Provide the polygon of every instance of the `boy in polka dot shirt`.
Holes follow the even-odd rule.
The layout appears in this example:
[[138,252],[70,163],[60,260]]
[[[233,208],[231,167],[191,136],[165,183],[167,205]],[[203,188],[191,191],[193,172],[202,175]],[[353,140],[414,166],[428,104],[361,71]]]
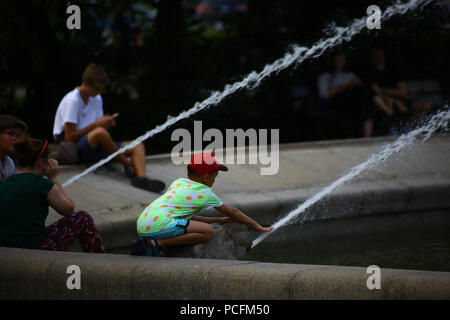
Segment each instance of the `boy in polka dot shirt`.
[[[172,183],[166,193],[151,203],[141,214],[137,222],[137,231],[140,237],[132,244],[132,254],[145,254],[146,246],[148,255],[162,255],[163,248],[174,245],[186,245],[206,242],[210,240],[214,232],[210,223],[224,223],[230,221],[238,221],[249,224],[255,231],[262,232],[270,231],[274,227],[263,227],[239,210],[226,205],[215,195],[211,188],[219,171],[228,171],[227,167],[218,163],[213,154],[205,153],[200,153],[192,156],[190,162],[187,167],[188,171],[188,178],[179,178]],[[197,215],[201,209],[210,208],[210,206],[227,216],[222,218],[210,217],[204,217]],[[152,238],[148,243],[142,239]]]

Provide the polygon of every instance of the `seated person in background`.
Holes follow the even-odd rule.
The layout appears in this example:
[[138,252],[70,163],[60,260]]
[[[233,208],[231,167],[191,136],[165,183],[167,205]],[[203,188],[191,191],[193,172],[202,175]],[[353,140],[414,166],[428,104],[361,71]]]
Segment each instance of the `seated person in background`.
[[[177,245],[187,245],[208,242],[215,232],[209,223],[224,223],[230,221],[238,221],[250,225],[255,231],[262,232],[270,231],[274,227],[263,227],[239,210],[226,205],[217,197],[211,189],[218,174],[219,170],[224,171],[229,169],[223,165],[218,164],[213,154],[200,153],[192,156],[188,168],[188,178],[179,178],[173,182],[167,192],[151,203],[141,214],[137,222],[137,231],[140,237],[132,245],[132,255],[145,255],[152,255],[161,256],[165,247]],[[197,215],[200,211],[212,207],[227,217],[205,217]],[[151,240],[146,241],[147,237]]]
[[[64,139],[66,141],[76,142],[78,146],[78,153],[81,162],[97,162],[115,152],[120,148],[130,143],[129,141],[123,142],[114,142],[107,129],[116,125],[116,115],[104,115],[103,110],[103,102],[100,94],[108,83],[109,79],[104,70],[99,66],[95,64],[91,64],[84,71],[81,85],[65,95],[57,109],[54,123],[53,134],[56,140]],[[158,193],[165,188],[165,184],[157,180],[151,180],[147,178],[145,168],[146,162],[144,145],[141,143],[135,147],[115,157],[124,167],[127,174],[131,179],[131,184],[136,187]],[[127,159],[128,155],[132,159]]]
[[13,160],[10,156],[14,153],[14,145],[18,137],[25,133],[27,129],[27,125],[15,117],[8,115],[1,115],[0,118],[0,182],[1,182],[10,176],[16,174],[16,168],[15,164]]
[[[74,212],[74,203],[63,187],[56,178],[58,166],[57,160],[49,159],[47,147],[48,142],[29,138],[25,138],[15,144],[15,156],[18,169],[18,173],[9,177],[0,184],[0,246],[59,251],[65,250],[75,239],[79,239],[82,249],[86,252],[104,253],[104,250],[101,237],[95,227],[92,217],[84,211]],[[48,214],[49,206],[64,217],[48,227],[44,227]]]
[[328,110],[337,112],[347,118],[359,120],[362,95],[362,91],[359,87],[361,83],[360,79],[353,73],[346,70],[346,56],[343,52],[339,52],[332,55],[331,59],[331,63],[328,71],[320,75],[317,82],[319,103],[326,106]]
[[387,134],[393,125],[397,125],[401,122],[407,120],[411,117],[415,117],[431,109],[431,105],[425,101],[413,101],[407,98],[407,91],[405,85],[401,82],[396,72],[391,68],[386,67],[385,56],[384,50],[380,48],[374,48],[370,54],[371,65],[364,78],[367,93],[366,98],[366,107],[367,105],[366,119],[364,125],[364,135],[368,137],[373,135],[376,125],[380,126],[377,131],[381,134]]
[[320,75],[318,79],[318,93],[320,98],[332,102],[332,99],[337,97],[345,92],[348,92],[348,89],[352,88],[361,84],[361,82],[354,73],[345,71],[346,60],[346,56],[343,52],[338,52],[331,57],[331,63],[330,70]]

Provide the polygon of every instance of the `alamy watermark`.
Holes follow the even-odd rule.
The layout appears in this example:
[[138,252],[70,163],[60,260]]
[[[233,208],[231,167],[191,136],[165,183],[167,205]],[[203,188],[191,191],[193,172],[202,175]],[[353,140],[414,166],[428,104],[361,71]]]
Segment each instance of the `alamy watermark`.
[[66,272],[68,274],[72,274],[67,278],[66,285],[69,290],[73,290],[75,289],[80,290],[81,288],[81,270],[79,266],[75,265],[71,265],[67,267]]
[[366,282],[366,285],[369,290],[377,289],[381,289],[381,272],[380,268],[376,265],[372,265],[368,267],[367,268],[366,273],[371,274],[368,278]]
[[367,19],[366,21],[366,25],[368,29],[372,30],[373,29],[381,29],[381,10],[379,6],[375,5],[369,5],[366,12],[370,15]]
[[[171,155],[173,163],[177,165],[189,163],[192,152],[197,152],[214,153],[218,162],[225,164],[260,164],[260,175],[275,175],[279,170],[279,129],[258,129],[248,129],[245,131],[242,129],[225,129],[225,140],[223,134],[219,129],[211,128],[203,132],[202,127],[202,121],[194,121],[194,133],[193,146],[191,134],[187,129],[180,128],[173,131],[171,137],[171,141],[180,141],[172,150]],[[204,149],[203,142],[211,142]],[[269,133],[270,135],[270,153],[269,150]],[[248,140],[248,147],[246,143]]]
[[71,15],[67,18],[66,23],[66,25],[69,30],[73,30],[75,29],[80,30],[81,28],[81,10],[79,6],[75,5],[69,5],[71,6],[67,7],[66,13]]

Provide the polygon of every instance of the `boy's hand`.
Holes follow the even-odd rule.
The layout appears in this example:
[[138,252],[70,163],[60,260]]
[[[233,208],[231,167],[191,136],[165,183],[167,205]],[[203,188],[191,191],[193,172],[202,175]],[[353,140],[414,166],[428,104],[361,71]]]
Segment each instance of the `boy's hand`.
[[267,227],[262,227],[261,225],[257,224],[256,224],[252,226],[253,230],[254,230],[258,232],[268,232],[272,230],[273,230],[273,226]]
[[231,207],[230,207],[225,204],[220,205],[222,206],[216,207],[215,208],[215,209],[224,214],[228,216],[230,220],[227,221],[236,221],[240,222],[245,223],[251,226],[252,229],[258,232],[267,232],[273,230],[273,226],[267,227],[263,227],[260,225],[255,221],[246,215],[241,211],[238,209]]
[[96,120],[98,126],[105,127],[103,128],[108,129],[116,125],[115,118],[110,115],[104,115]]

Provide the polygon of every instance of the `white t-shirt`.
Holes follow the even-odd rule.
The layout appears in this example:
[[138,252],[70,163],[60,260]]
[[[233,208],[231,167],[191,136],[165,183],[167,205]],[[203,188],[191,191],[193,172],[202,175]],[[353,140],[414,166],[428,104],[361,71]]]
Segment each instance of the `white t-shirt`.
[[77,88],[74,89],[74,90],[65,95],[58,107],[55,118],[53,132],[54,137],[61,134],[64,130],[66,123],[72,123],[76,124],[76,130],[79,130],[87,126],[99,118],[104,115],[103,110],[103,104],[101,94],[94,97],[89,97],[88,104],[85,104]]
[[334,75],[330,73],[325,73],[320,76],[318,80],[318,92],[320,97],[324,99],[328,99],[328,90],[336,88],[346,83],[352,79],[356,77],[354,73],[350,72],[341,72],[343,73],[338,73]]

